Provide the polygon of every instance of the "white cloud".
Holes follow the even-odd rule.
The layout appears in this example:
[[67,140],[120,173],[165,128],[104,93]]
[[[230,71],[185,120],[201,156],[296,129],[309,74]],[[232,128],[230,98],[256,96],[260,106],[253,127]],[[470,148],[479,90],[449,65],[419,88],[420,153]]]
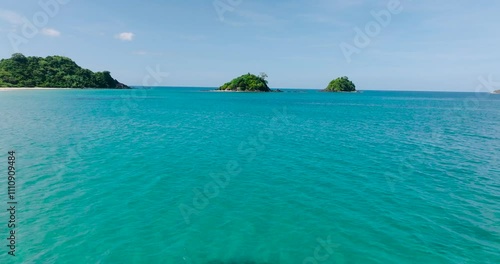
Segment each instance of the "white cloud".
[[52,28],[43,28],[41,31],[42,34],[46,36],[55,37],[57,37],[61,35],[62,34],[58,31]]
[[132,41],[135,36],[135,34],[130,32],[125,32],[121,33],[115,36],[116,38],[121,40],[124,41]]
[[317,13],[307,13],[305,14],[299,14],[298,17],[303,20],[307,22],[312,23],[322,24],[329,25],[337,27],[341,27],[348,26],[348,23],[345,22],[333,16],[329,15],[325,15]]
[[364,0],[353,0],[349,1],[341,0],[333,0],[335,1],[329,0],[319,0],[318,3],[319,7],[323,10],[327,9],[328,10],[339,10],[353,8],[359,7],[364,5],[370,3],[370,1]]
[[195,41],[193,42],[201,41],[206,39],[206,36],[204,35],[183,35],[179,37],[181,38],[180,39],[188,41]]
[[282,27],[286,22],[285,20],[277,18],[275,16],[267,14],[260,12],[255,12],[248,10],[244,11],[235,11],[234,13],[239,17],[236,22],[227,21],[228,23],[234,26],[255,26],[271,28],[276,29]]
[[22,16],[15,12],[8,10],[0,9],[0,19],[1,19],[13,25],[22,25],[24,22],[23,16]]
[[21,26],[26,22],[26,18],[15,12],[9,10],[1,9],[0,10],[0,22],[5,21],[11,27],[3,27],[0,32],[14,32]]
[[145,56],[163,56],[163,53],[161,52],[153,52],[142,50],[137,51],[133,52],[134,55]]

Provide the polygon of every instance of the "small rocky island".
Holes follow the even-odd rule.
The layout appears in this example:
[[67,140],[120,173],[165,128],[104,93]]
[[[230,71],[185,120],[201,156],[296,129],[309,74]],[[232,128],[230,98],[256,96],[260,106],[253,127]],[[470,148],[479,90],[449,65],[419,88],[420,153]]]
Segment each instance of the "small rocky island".
[[353,82],[348,79],[349,78],[344,76],[331,81],[327,87],[327,88],[322,91],[329,92],[356,92],[356,87]]
[[500,90],[496,90],[496,91],[491,92],[494,94],[500,94]]
[[272,92],[272,90],[268,87],[267,74],[263,73],[262,72],[259,76],[249,73],[236,78],[231,81],[226,83],[217,89],[219,91],[223,91],[244,92]]
[[9,59],[4,59],[0,60],[0,87],[23,87],[30,88],[34,87],[47,88],[91,88],[114,89],[128,89],[128,86],[118,81],[111,76],[109,71],[97,72],[82,68],[69,58],[61,56],[49,56],[45,58],[39,57],[27,57],[20,53],[16,53]]

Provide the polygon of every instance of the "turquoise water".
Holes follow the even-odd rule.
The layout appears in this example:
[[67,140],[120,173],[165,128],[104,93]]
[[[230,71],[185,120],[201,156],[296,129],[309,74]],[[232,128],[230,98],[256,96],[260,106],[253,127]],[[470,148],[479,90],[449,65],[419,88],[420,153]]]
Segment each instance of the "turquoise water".
[[[469,93],[392,92],[367,91],[355,94],[338,94],[290,90],[284,93],[224,93],[204,92],[197,88],[157,88],[138,91],[84,90],[0,91],[0,170],[1,206],[7,208],[7,150],[16,150],[17,201],[16,257],[7,256],[7,247],[1,246],[0,263],[270,263],[500,263],[500,96]],[[8,213],[3,208],[0,212],[1,237],[7,237]]]

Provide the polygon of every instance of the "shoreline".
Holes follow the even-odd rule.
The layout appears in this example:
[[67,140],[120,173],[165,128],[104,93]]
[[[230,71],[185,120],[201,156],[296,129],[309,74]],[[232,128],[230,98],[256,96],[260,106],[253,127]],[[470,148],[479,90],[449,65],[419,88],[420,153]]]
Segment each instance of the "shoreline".
[[22,91],[31,90],[129,90],[133,88],[124,89],[126,88],[121,89],[123,88],[65,88],[45,87],[31,87],[33,88],[27,87],[0,87],[0,91],[7,91],[24,90]]
[[0,91],[20,90],[47,90],[64,89],[80,89],[78,88],[60,88],[42,87],[35,87],[31,88],[27,87],[0,87]]

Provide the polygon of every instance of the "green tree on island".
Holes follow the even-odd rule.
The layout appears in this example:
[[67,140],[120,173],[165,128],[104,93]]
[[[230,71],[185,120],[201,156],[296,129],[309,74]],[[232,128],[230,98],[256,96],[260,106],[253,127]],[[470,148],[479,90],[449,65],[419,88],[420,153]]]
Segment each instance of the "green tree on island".
[[264,78],[267,78],[267,74],[262,73],[258,76],[249,73],[236,78],[229,82],[221,86],[218,90],[225,91],[243,91],[266,92],[271,92],[271,89],[267,86],[268,81]]
[[43,87],[66,88],[129,88],[111,77],[110,72],[107,71],[95,73],[87,69],[83,69],[70,59],[62,56],[50,56],[45,58],[37,57],[27,57],[19,53],[14,53],[10,59],[4,59],[0,60],[0,87]]
[[344,76],[336,79],[330,82],[326,89],[323,91],[334,92],[352,92],[356,91],[356,88],[353,82],[348,79],[349,78]]

